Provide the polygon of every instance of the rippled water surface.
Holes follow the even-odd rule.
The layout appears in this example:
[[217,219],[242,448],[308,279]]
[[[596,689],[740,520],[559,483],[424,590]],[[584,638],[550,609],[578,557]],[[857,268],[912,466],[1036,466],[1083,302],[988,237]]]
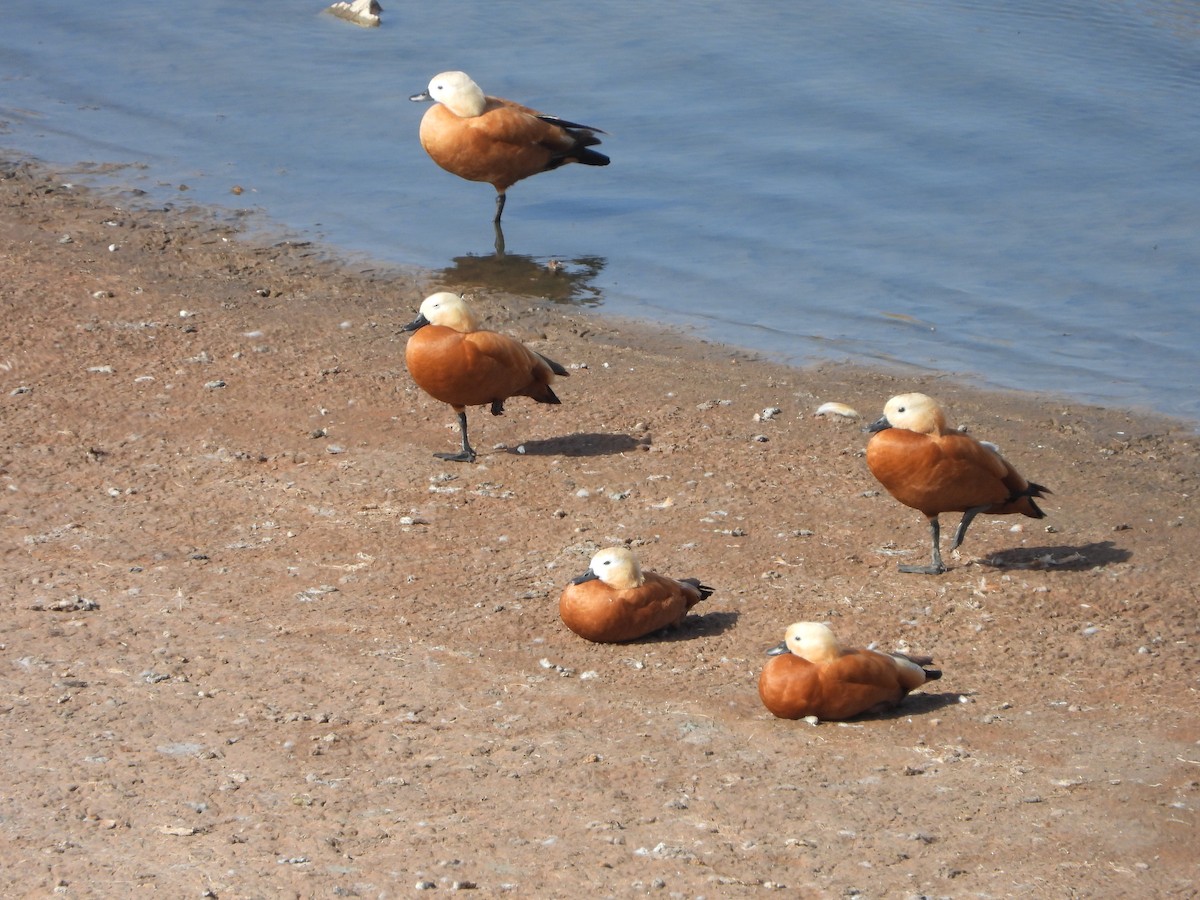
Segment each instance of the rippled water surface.
[[[270,221],[351,251],[537,294],[567,283],[573,300],[616,313],[692,326],[702,335],[749,346],[794,363],[826,358],[899,363],[971,375],[991,385],[1057,392],[1091,402],[1156,409],[1200,422],[1200,11],[1179,2],[860,2],[769,4],[518,3],[386,4],[382,29],[360,29],[320,12],[322,2],[201,0],[185,4],[11,0],[0,33],[0,144],[66,167],[82,161],[139,163],[116,178],[177,203],[184,183],[187,201],[261,210]],[[605,129],[606,170],[573,166],[520,183],[508,192],[505,259],[493,256],[492,187],[460,181],[436,168],[416,142],[422,108],[407,100],[441,70],[466,69],[487,91]],[[568,278],[546,281],[544,262],[564,260]]]

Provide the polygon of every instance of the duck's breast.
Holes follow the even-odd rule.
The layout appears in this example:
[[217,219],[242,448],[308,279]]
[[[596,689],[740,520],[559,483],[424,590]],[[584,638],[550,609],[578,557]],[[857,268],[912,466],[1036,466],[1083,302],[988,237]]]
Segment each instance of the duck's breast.
[[770,659],[763,668],[758,683],[759,696],[765,707],[776,717],[788,719],[797,719],[816,714],[821,705],[821,687],[815,665],[791,653],[786,653]]

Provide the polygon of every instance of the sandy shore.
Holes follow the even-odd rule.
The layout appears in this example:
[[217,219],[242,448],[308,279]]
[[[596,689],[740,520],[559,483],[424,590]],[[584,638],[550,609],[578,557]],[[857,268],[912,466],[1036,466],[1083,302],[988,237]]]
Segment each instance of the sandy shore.
[[[303,245],[249,246],[227,224],[197,213],[129,209],[25,164],[5,162],[0,173],[0,275],[6,324],[0,342],[2,536],[4,789],[0,793],[0,886],[5,896],[404,896],[419,888],[528,896],[754,896],[768,887],[812,897],[1194,896],[1200,875],[1196,434],[1172,421],[847,367],[783,368],[746,353],[471,285],[338,263]],[[943,577],[899,575],[896,562],[926,558],[926,522],[881,492],[864,465],[862,424],[903,389],[938,396],[955,421],[996,442],[1025,475],[1052,488],[1045,521],[980,517]],[[428,292],[467,288],[489,327],[516,335],[569,367],[556,408],[514,399],[502,418],[470,411],[476,465],[442,463],[431,454],[457,448],[451,411],[415,389],[404,368],[402,327]],[[764,652],[798,619],[826,620],[845,641],[932,653],[946,674],[891,716],[814,726],[771,718],[754,691]],[[679,630],[627,646],[588,645],[560,625],[556,597],[598,546],[631,543],[649,569],[701,578],[718,589]],[[864,421],[815,418],[816,407],[833,399],[862,410]]]

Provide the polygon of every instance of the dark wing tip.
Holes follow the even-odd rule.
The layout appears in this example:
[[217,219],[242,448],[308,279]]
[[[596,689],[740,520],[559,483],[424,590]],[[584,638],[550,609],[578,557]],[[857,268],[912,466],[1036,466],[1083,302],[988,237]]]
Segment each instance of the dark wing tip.
[[1035,483],[1029,482],[1029,495],[1033,497],[1040,497],[1045,495],[1049,495],[1053,493],[1049,488]]
[[540,114],[536,117],[543,121],[568,130],[577,130],[598,133],[603,135],[608,133],[596,127],[570,121],[557,116],[545,114]]
[[570,373],[559,363],[535,351],[535,353],[552,371],[556,375],[564,377],[569,377]]

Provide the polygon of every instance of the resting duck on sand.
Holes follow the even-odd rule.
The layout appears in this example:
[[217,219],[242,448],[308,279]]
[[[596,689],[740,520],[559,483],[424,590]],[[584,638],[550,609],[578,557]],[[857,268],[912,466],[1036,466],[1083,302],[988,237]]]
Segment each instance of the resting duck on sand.
[[694,578],[678,580],[642,570],[635,555],[623,546],[600,550],[592,557],[589,569],[565,588],[560,598],[560,617],[572,631],[590,641],[604,643],[630,641],[667,627],[681,623],[691,608],[712,594],[713,590]]
[[909,692],[929,681],[939,679],[942,673],[929,667],[933,658],[896,653],[885,653],[864,649],[842,649],[829,627],[821,623],[799,622],[788,626],[784,642],[768,651],[773,657],[762,670],[758,684],[760,698],[769,711],[779,718],[796,719],[812,716],[825,720],[842,720],[866,713],[883,711],[897,706]]

